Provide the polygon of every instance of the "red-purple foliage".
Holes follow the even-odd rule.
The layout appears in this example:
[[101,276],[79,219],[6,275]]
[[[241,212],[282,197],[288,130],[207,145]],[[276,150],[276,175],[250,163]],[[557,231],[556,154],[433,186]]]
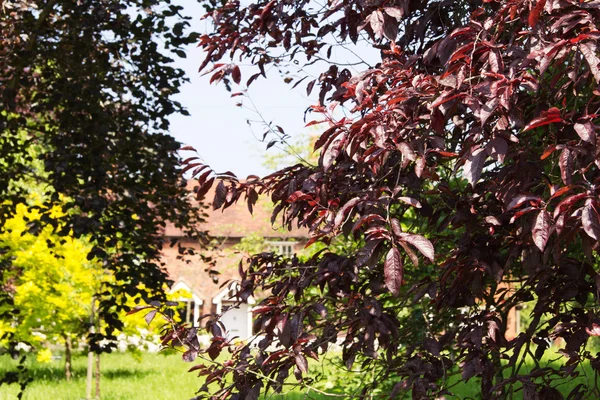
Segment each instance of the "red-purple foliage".
[[[270,56],[269,48],[292,54],[303,52],[309,60],[327,50],[327,37],[354,43],[364,34],[382,52],[382,63],[356,76],[333,65],[307,88],[320,85],[320,103],[310,109],[330,125],[315,143],[320,155],[318,167],[294,165],[261,179],[239,180],[232,175],[216,176],[205,165],[199,178],[200,196],[220,178],[214,205],[224,208],[239,200],[254,204],[257,193],[270,195],[276,206],[272,218],[309,229],[313,242],[330,244],[345,236],[361,244],[355,254],[338,254],[332,246],[303,262],[262,253],[241,268],[241,299],[258,291],[269,294],[254,310],[256,332],[263,336],[255,351],[247,344],[231,345],[216,324],[208,354],[214,359],[227,347],[233,352],[227,364],[201,367],[208,383],[219,382],[216,398],[252,399],[267,388],[278,390],[292,371],[300,382],[307,371],[306,357],[316,358],[340,337],[347,369],[357,362],[374,374],[365,377],[362,394],[369,394],[379,383],[395,381],[390,396],[410,390],[414,399],[431,398],[448,393],[443,383],[461,366],[463,380],[480,377],[482,396],[501,397],[518,390],[526,399],[563,398],[556,388],[558,383],[578,376],[577,366],[589,359],[596,373],[600,368],[600,359],[584,348],[589,336],[599,336],[598,298],[600,289],[597,256],[600,233],[600,166],[598,128],[600,105],[600,61],[597,48],[600,31],[600,1],[555,0],[467,1],[369,0],[338,0],[309,12],[311,1],[258,1],[245,8],[234,1],[208,7],[216,29],[199,43],[208,55],[201,69],[230,55],[252,60],[260,71],[248,80],[248,85],[281,57]],[[515,338],[505,338],[509,310],[523,302],[533,302],[530,324]],[[559,366],[538,365],[529,372],[520,368],[526,356],[541,361],[550,340],[563,339],[564,362]],[[568,398],[600,396],[597,387],[578,385]],[[214,79],[241,79],[238,67],[219,68]],[[338,103],[353,110],[349,117],[335,120],[331,111]]]

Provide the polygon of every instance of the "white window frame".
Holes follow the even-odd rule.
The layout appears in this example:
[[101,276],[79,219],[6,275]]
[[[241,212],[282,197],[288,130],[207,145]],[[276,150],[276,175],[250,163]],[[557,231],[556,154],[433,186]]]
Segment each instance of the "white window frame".
[[295,247],[296,241],[268,241],[267,243],[271,250],[278,254],[288,258],[293,256],[295,253]]
[[[194,304],[193,310],[190,310],[192,315],[192,320],[191,322],[193,327],[199,327],[200,307],[203,303],[202,299],[194,293],[194,292],[186,283],[182,281],[178,281],[170,288],[170,293],[178,292],[176,291],[181,290],[190,293],[192,297],[191,300],[193,300]],[[186,303],[186,306],[189,307],[190,299],[188,298],[179,298],[174,300],[174,301]]]
[[[214,297],[212,302],[216,307],[216,313],[220,315],[223,311],[223,301],[235,301],[240,299],[232,295],[238,292],[240,287],[239,282],[231,282]],[[248,305],[247,312],[247,318],[248,334],[252,337],[252,325],[253,327],[252,318],[252,311],[253,307],[256,303],[255,299],[251,296],[250,296],[245,303]]]

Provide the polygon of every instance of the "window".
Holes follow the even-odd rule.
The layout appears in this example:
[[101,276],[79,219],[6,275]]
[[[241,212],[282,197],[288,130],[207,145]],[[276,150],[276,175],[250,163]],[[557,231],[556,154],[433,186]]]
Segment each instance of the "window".
[[196,325],[194,317],[195,303],[192,299],[178,299],[177,313],[180,318],[181,322],[189,323],[190,325],[194,326]]
[[176,313],[182,323],[188,323],[193,326],[198,326],[198,320],[200,316],[202,301],[198,296],[194,294],[190,287],[185,282],[180,281],[172,286],[170,293],[173,297],[173,300],[178,302],[178,305],[175,310]]
[[269,245],[272,251],[276,253],[285,257],[292,257],[294,254],[294,242],[285,242],[281,241],[283,242],[269,242]]

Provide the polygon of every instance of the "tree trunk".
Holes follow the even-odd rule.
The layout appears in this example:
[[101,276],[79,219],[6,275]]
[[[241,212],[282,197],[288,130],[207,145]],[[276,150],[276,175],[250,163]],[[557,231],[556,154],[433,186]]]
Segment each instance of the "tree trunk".
[[95,396],[96,400],[100,400],[100,376],[101,378],[100,369],[100,354],[96,354],[96,358],[95,385]]
[[[87,368],[86,391],[86,400],[92,400],[92,392],[93,370],[94,353],[91,351],[91,347],[88,342],[88,359]],[[95,325],[94,327],[95,319],[95,298],[92,296],[92,300],[90,316],[89,331],[90,335],[95,333]]]
[[[501,360],[499,353],[492,353],[492,361],[494,365],[495,373],[494,380],[494,384],[500,384],[504,379],[503,372]],[[502,400],[507,398],[506,388],[502,387],[489,395],[495,399]]]
[[65,372],[66,382],[70,382],[72,378],[72,339],[70,335],[66,334],[64,334],[65,346]]
[[[101,376],[100,363],[100,353],[96,353],[96,360],[95,381],[95,396],[96,400],[100,400],[100,380]],[[100,332],[100,318],[98,317],[95,321],[95,328],[96,332]]]

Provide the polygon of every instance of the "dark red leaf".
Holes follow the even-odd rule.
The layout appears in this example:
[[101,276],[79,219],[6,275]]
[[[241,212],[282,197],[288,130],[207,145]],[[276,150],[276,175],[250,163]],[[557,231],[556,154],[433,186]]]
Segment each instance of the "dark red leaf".
[[211,360],[216,360],[219,356],[221,353],[221,348],[217,345],[216,341],[215,343],[214,341],[208,349],[208,356],[209,356]]
[[462,372],[461,376],[463,381],[467,381],[472,377],[476,375],[481,373],[481,366],[477,359],[474,358],[469,361],[462,364],[461,366]]
[[401,21],[404,16],[404,12],[403,8],[395,6],[389,6],[383,8],[384,12],[388,15],[394,18],[398,21]]
[[288,314],[281,314],[276,317],[277,322],[275,326],[277,330],[277,335],[281,344],[288,349],[292,345],[291,336],[291,331],[290,327],[287,323],[288,321]]
[[190,349],[183,353],[182,358],[183,361],[186,362],[193,362],[196,358],[198,354],[198,351],[194,349]]
[[581,215],[583,229],[590,237],[600,242],[600,218],[597,211],[594,206],[592,199],[588,199],[582,211],[582,217]]
[[543,11],[546,0],[537,0],[531,10],[529,14],[528,21],[530,27],[534,28],[537,23],[537,22],[542,11]]
[[261,74],[262,73],[258,73],[254,74],[247,80],[246,85],[246,86],[250,86]]
[[502,64],[501,63],[502,61],[501,56],[499,51],[495,50],[490,50],[489,53],[488,60],[490,67],[491,71],[495,73],[500,73],[502,68]]
[[552,145],[545,149],[545,150],[541,156],[540,159],[543,160],[550,156],[553,152],[557,150],[557,146],[556,145]]
[[389,251],[386,257],[384,264],[384,281],[386,286],[394,296],[397,296],[399,293],[403,278],[403,267],[401,257],[399,252],[396,247],[392,247]]
[[403,196],[402,197],[398,197],[398,201],[399,200],[407,204],[417,208],[421,208],[422,207],[421,203],[417,200],[411,197],[407,197]]
[[423,348],[434,356],[439,357],[441,352],[442,348],[441,344],[436,340],[432,338],[425,338],[423,344]]
[[221,208],[221,206],[225,203],[227,195],[227,189],[224,183],[221,179],[218,184],[215,191],[215,196],[213,202],[213,210],[216,210]]
[[272,306],[258,306],[252,308],[252,313],[255,314],[260,314],[268,312],[273,310],[275,308]]
[[559,159],[559,165],[561,173],[561,177],[564,184],[568,186],[571,182],[574,168],[573,163],[573,158],[571,152],[568,148],[564,148],[561,153]]
[[248,209],[251,215],[253,212],[253,208],[256,203],[258,199],[258,195],[255,189],[250,189],[247,194],[247,203]]
[[126,315],[131,315],[143,310],[152,307],[147,305],[148,306],[138,306],[129,311]]
[[234,65],[231,69],[231,74],[233,81],[237,84],[239,84],[241,80],[241,75],[240,68],[236,65]]
[[342,224],[343,224],[353,208],[361,201],[361,199],[357,197],[355,197],[344,204],[342,208],[338,211],[337,215],[336,215],[334,223],[336,227],[338,227]]
[[222,70],[219,70],[212,75],[209,81],[210,84],[220,82],[223,78],[225,74],[225,71],[221,69]]
[[322,133],[316,141],[313,150],[315,151],[317,150],[326,144],[332,136],[338,133],[338,126],[336,125],[337,126],[333,126]]
[[414,170],[417,177],[421,178],[426,165],[426,161],[424,157],[420,157],[416,159]]
[[383,35],[389,40],[393,42],[396,40],[398,33],[398,22],[393,18],[389,18],[391,17],[384,16]]
[[484,126],[489,118],[495,111],[499,103],[499,99],[493,96],[487,103],[483,104],[478,107],[475,107],[474,113],[480,120],[481,126]]
[[415,234],[403,233],[399,236],[400,240],[401,240],[406,242],[417,248],[426,258],[433,262],[435,257],[435,252],[434,247],[428,239],[423,236]]
[[333,163],[338,156],[340,152],[343,141],[343,135],[339,135],[334,138],[324,150],[321,158],[323,167],[327,171],[333,164]]
[[370,25],[372,29],[375,36],[380,38],[384,36],[384,18],[383,14],[380,10],[376,10],[371,13],[371,14],[369,18]]
[[306,90],[307,96],[311,96],[310,95],[313,89],[316,82],[316,80],[313,80],[307,84],[307,86]]
[[574,187],[570,185],[566,186],[565,186],[555,191],[550,198],[550,200],[559,197],[568,192]]
[[367,241],[366,245],[360,250],[357,253],[355,261],[356,265],[361,266],[365,265],[371,258],[376,248],[378,247],[382,240],[380,239],[371,240]]
[[500,137],[496,137],[491,141],[488,144],[486,148],[488,155],[503,164],[505,158],[508,151],[508,144],[505,139]]
[[578,201],[583,199],[587,197],[587,193],[580,193],[568,197],[566,198],[557,205],[555,209],[553,214],[555,219],[559,214],[560,214],[568,210]]
[[[245,397],[244,400],[256,400],[260,397],[262,386],[263,388],[263,383],[259,380],[252,388]],[[228,397],[226,395],[223,399]]]
[[539,196],[522,194],[522,195],[515,196],[508,205],[507,207],[507,211],[509,211],[516,208],[521,206],[522,205],[526,202],[532,202],[536,205],[537,205],[541,202],[541,198]]
[[539,209],[537,207],[533,207],[529,206],[531,207],[526,207],[522,209],[519,209],[511,218],[510,222],[511,224],[513,223],[519,218],[528,213]]
[[542,126],[554,123],[563,122],[560,113],[560,109],[553,107],[548,110],[542,112],[540,116],[534,119],[528,124],[524,128],[523,132]]
[[600,325],[596,324],[597,323],[592,323],[591,328],[587,327],[586,328],[586,333],[591,336],[600,336]]
[[[198,184],[198,185],[203,186],[206,181],[207,177],[213,172],[209,167],[208,171],[206,171],[199,176],[197,180]],[[196,171],[200,172],[205,168],[200,168]]]
[[403,248],[409,257],[413,265],[416,267],[419,265],[419,261],[417,256],[413,251],[405,242],[401,241],[399,243]]
[[308,199],[312,199],[312,195],[307,194],[300,190],[293,192],[286,200],[287,203],[292,203]]
[[595,43],[590,41],[590,42],[581,43],[579,46],[588,64],[589,64],[590,70],[596,81],[596,83],[600,84],[600,59],[597,55],[597,48]]
[[307,127],[308,127],[320,124],[327,122],[327,120],[314,120],[309,122],[304,126]]
[[296,366],[304,373],[308,373],[308,362],[306,358],[303,354],[299,353],[300,354],[296,354],[295,359]]
[[479,148],[470,152],[470,153],[466,160],[463,168],[463,172],[464,176],[471,185],[474,186],[480,178],[487,154],[485,149]]
[[459,155],[458,153],[443,151],[431,150],[431,151],[436,153],[443,157],[453,158],[458,156]]
[[391,221],[392,230],[394,234],[398,236],[402,234],[402,230],[401,225],[398,219],[394,218],[392,218]]
[[144,318],[145,320],[148,325],[152,322],[155,316],[156,316],[157,310],[152,310],[146,314]]
[[208,369],[205,365],[201,364],[191,367],[188,371],[189,372],[194,372],[192,371],[203,370],[199,373],[201,374]]
[[544,210],[540,210],[536,218],[532,232],[533,239],[536,246],[542,253],[545,248],[552,230],[552,219],[548,213]]
[[352,229],[353,233],[354,233],[359,229],[366,223],[369,224],[375,221],[376,222],[384,223],[385,219],[379,215],[377,214],[367,214],[369,215],[364,215],[357,220],[354,225]]
[[290,336],[292,343],[294,343],[299,339],[302,334],[303,328],[303,324],[302,320],[303,318],[302,314],[298,313],[297,313],[293,315],[293,316],[289,321],[290,332]]
[[204,197],[208,192],[212,186],[214,182],[215,178],[213,177],[212,177],[201,186],[198,190],[196,194],[196,197],[198,200]]
[[574,124],[574,129],[581,139],[589,143],[596,144],[596,138],[595,127],[593,123],[589,121],[586,122]]
[[409,144],[405,142],[401,142],[396,145],[396,146],[401,153],[404,158],[411,161],[415,161],[417,158],[413,150]]
[[[464,93],[456,93],[452,94],[451,95],[452,91],[444,92],[444,93],[448,93],[446,95],[442,95],[437,98],[437,100],[430,104],[432,108],[436,108],[439,106],[452,100],[465,97],[467,95]],[[441,120],[442,124],[445,121]]]
[[186,165],[190,163],[192,161],[201,159],[200,158],[195,156],[193,157],[189,157],[182,161],[181,163],[182,165]]

